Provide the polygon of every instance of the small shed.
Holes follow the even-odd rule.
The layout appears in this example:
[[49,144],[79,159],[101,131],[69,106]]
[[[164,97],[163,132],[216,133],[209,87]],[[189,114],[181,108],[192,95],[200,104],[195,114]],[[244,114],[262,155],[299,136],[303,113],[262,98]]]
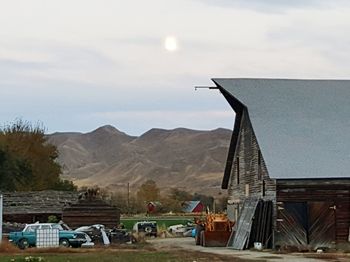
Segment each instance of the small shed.
[[228,190],[228,205],[227,210],[229,217],[236,221],[234,231],[227,246],[237,249],[251,248],[254,242],[261,242],[265,247],[306,249],[331,248],[349,245],[350,205],[350,80],[245,79],[212,79],[217,86],[212,89],[219,89],[233,110],[234,127],[221,188]]
[[183,211],[186,213],[198,213],[203,211],[204,207],[204,205],[199,201],[187,201],[185,202],[184,202],[182,206],[183,206]]
[[3,218],[4,222],[29,223],[33,223],[37,221],[42,222],[47,222],[49,216],[56,216],[58,220],[62,218],[62,209],[78,201],[78,193],[79,192],[46,190],[44,191],[16,192],[3,192]]
[[94,190],[88,190],[86,194],[79,196],[79,201],[64,208],[62,214],[62,220],[73,229],[83,226],[98,224],[102,224],[108,228],[113,228],[120,224],[120,212],[119,208],[113,206],[107,203],[99,197]]

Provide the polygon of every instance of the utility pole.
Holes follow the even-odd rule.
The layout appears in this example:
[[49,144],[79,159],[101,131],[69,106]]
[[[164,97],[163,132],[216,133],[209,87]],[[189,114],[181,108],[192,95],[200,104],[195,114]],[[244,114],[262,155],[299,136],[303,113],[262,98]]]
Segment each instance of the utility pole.
[[129,216],[130,210],[130,186],[128,181],[127,186],[127,213]]
[[3,196],[4,195],[0,194],[0,244],[2,241],[2,236],[3,220]]

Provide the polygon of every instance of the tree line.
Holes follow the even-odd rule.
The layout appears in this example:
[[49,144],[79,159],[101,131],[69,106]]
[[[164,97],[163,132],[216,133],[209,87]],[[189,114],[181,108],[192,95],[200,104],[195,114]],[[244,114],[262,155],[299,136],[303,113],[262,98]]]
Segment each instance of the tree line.
[[57,147],[48,143],[45,134],[45,128],[40,124],[33,125],[28,121],[18,120],[13,123],[6,125],[0,129],[0,191],[29,191],[46,190],[50,189],[55,190],[77,190],[72,182],[67,180],[60,179],[61,167],[57,161],[58,155]]
[[225,196],[219,196],[215,200],[213,196],[197,193],[191,193],[187,191],[176,188],[172,188],[166,192],[160,192],[162,191],[158,186],[156,182],[152,180],[147,180],[137,189],[135,194],[130,194],[129,198],[126,192],[117,191],[109,194],[107,192],[104,196],[110,199],[112,204],[120,208],[121,212],[125,214],[128,213],[130,214],[147,213],[147,204],[150,202],[154,202],[158,205],[156,209],[156,213],[166,213],[171,212],[178,213],[183,212],[185,201],[200,201],[203,205],[211,210],[215,207],[216,211],[222,212],[226,209],[227,197]]

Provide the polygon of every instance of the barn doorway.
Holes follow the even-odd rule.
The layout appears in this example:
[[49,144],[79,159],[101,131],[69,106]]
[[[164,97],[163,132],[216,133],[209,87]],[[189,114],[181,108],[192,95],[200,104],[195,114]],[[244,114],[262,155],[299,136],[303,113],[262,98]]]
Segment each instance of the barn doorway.
[[278,212],[276,242],[276,247],[296,247],[301,250],[306,249],[313,249],[333,246],[335,243],[335,207],[333,202],[317,201],[311,201],[309,202],[283,202],[277,206]]

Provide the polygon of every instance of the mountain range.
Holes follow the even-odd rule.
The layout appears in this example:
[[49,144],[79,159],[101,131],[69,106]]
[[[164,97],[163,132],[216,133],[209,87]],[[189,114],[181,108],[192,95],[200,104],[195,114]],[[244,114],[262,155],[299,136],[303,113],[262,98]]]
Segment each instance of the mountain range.
[[59,162],[63,167],[63,173],[62,177],[73,181],[77,186],[99,186],[117,190],[118,188],[123,190],[129,182],[130,187],[136,189],[148,179],[153,179],[162,190],[173,187],[198,193],[219,192],[231,136],[230,130],[220,128],[210,131],[202,131],[180,128],[169,130],[153,128],[140,136],[131,136],[107,124],[89,133],[79,133],[67,132],[48,135],[48,141],[57,146],[59,153]]

